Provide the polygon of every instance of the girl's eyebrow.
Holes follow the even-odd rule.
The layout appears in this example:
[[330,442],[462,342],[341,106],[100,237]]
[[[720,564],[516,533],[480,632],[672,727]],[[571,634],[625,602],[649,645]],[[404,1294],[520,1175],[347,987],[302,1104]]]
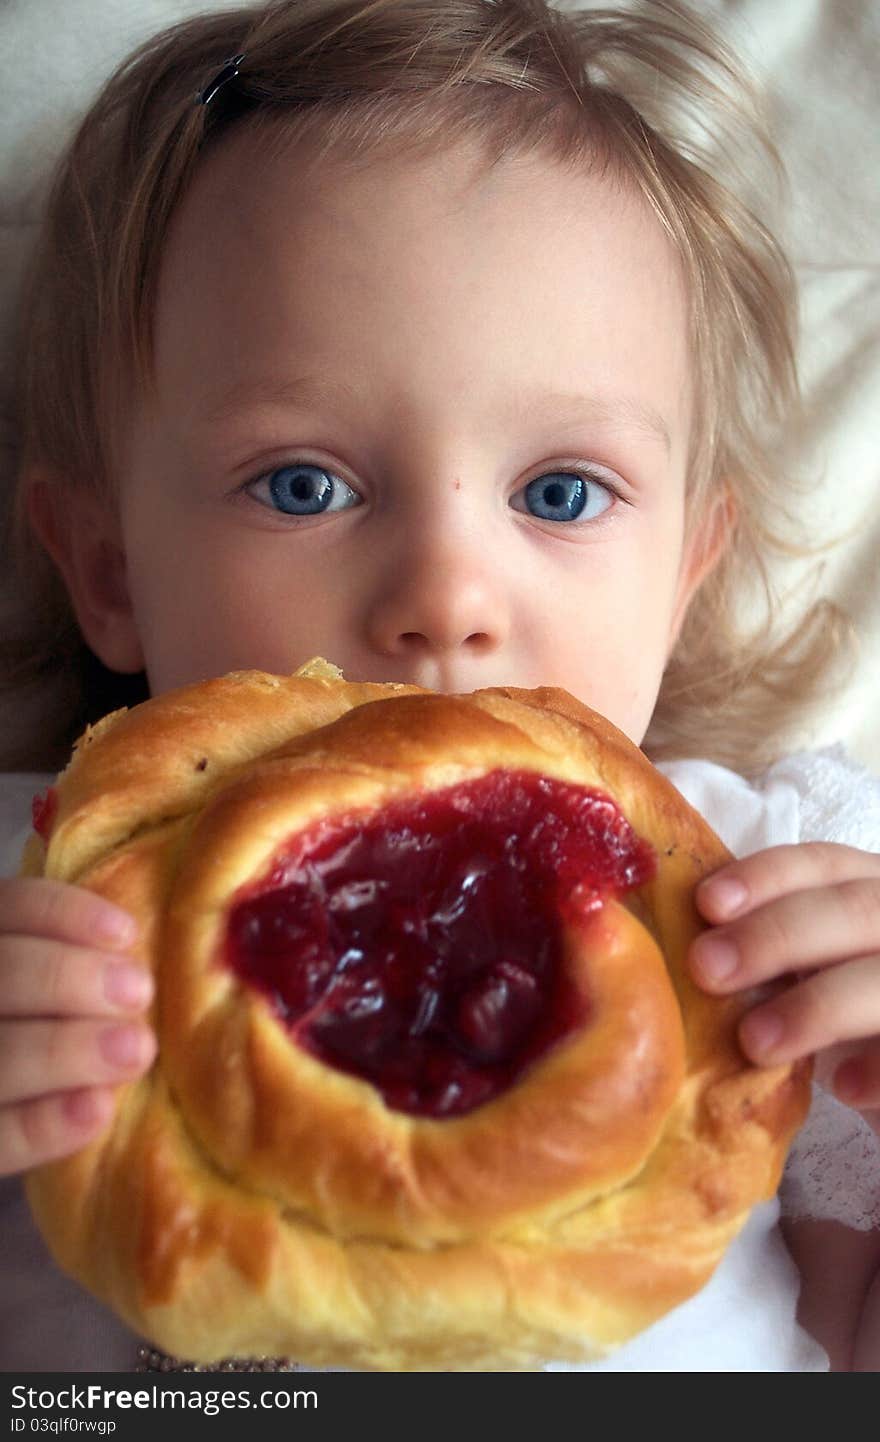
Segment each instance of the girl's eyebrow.
[[639,431],[662,444],[667,453],[671,453],[671,436],[669,427],[663,416],[653,405],[638,397],[626,395],[585,395],[566,392],[548,391],[529,394],[529,408],[548,414],[552,412],[557,423],[592,423],[614,429],[630,429]]
[[255,379],[251,376],[239,379],[212,398],[210,405],[194,413],[198,425],[214,426],[249,410],[277,406],[313,405],[346,403],[350,405],[357,402],[357,390],[341,379],[306,376],[284,379],[273,376]]
[[[671,450],[670,430],[662,415],[654,406],[638,397],[623,395],[585,395],[567,392],[531,390],[524,401],[516,396],[506,408],[511,422],[525,413],[553,419],[558,424],[592,423],[615,429],[635,429],[663,445],[668,454]],[[359,399],[357,389],[340,378],[324,378],[307,375],[289,379],[244,377],[225,388],[196,419],[199,424],[212,427],[252,409],[301,405],[356,405]]]

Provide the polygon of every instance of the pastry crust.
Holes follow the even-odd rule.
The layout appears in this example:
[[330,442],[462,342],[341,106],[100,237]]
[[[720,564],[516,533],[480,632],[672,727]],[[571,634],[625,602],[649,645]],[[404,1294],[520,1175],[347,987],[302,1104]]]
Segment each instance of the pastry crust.
[[[85,733],[60,779],[51,830],[27,848],[28,871],[87,886],[132,911],[140,921],[139,960],[156,973],[157,1060],[147,1076],[119,1088],[113,1122],[77,1156],[38,1169],[27,1179],[31,1206],[57,1260],[157,1346],[204,1363],[226,1356],[287,1355],[309,1364],[397,1370],[507,1370],[538,1367],[547,1358],[591,1360],[632,1336],[703,1286],[755,1203],[773,1195],[791,1136],[809,1106],[809,1075],[804,1066],[755,1069],[740,1054],[735,1031],[747,999],[707,997],[689,980],[684,959],[701,923],[692,901],[695,883],[729,858],[721,842],[664,777],[609,723],[560,690],[495,688],[449,697],[410,687],[349,683],[320,660],[290,678],[245,671],[181,690],[113,715]],[[439,1118],[393,1110],[374,1086],[296,1045],[266,998],[219,962],[232,899],[267,870],[287,840],[324,818],[368,818],[393,801],[442,790],[504,768],[606,791],[658,858],[653,880],[563,924],[563,956],[572,984],[590,989],[589,1020],[533,1061],[506,1091],[463,1115]]]

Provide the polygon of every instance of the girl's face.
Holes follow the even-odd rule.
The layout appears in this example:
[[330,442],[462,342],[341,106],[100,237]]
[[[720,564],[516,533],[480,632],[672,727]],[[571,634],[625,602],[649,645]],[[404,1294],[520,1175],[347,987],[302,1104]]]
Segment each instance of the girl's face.
[[133,633],[154,693],[236,668],[289,672],[317,653],[338,664],[349,680],[400,681],[452,692],[502,684],[563,686],[641,741],[685,606],[707,563],[683,552],[685,474],[691,403],[683,284],[673,250],[647,204],[612,177],[567,170],[543,157],[509,159],[487,172],[476,149],[460,146],[438,159],[375,161],[357,173],[332,161],[317,167],[289,146],[272,153],[244,128],[208,156],[173,225],[162,266],[155,318],[156,389],[139,400],[128,437],[119,522]]

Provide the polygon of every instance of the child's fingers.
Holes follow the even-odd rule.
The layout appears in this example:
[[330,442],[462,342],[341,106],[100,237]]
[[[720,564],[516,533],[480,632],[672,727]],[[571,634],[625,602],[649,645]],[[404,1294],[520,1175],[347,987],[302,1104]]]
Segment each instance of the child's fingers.
[[136,923],[130,915],[110,902],[83,888],[41,878],[0,879],[0,934],[27,934],[109,949],[124,949],[131,945],[137,933]]
[[0,1107],[0,1176],[15,1174],[81,1149],[109,1120],[113,1109],[114,1090],[105,1087],[84,1089],[45,1096],[13,1106]]
[[53,1021],[28,1021],[0,1022],[0,1106],[23,1101],[53,1092],[114,1083],[142,1072],[152,1061],[156,1048],[155,1038],[149,1028],[142,1023],[129,1021],[115,1023],[73,1020]]
[[716,927],[700,934],[691,948],[690,959],[697,980],[708,989],[724,992],[758,984],[792,971],[801,971],[873,952],[880,948],[880,872],[877,877],[862,878],[784,894],[723,927]]
[[32,936],[0,936],[0,1017],[99,1016],[124,1011],[140,1011],[149,1003],[153,988],[152,977],[145,968],[120,956],[92,951],[66,943]]
[[741,1021],[739,1034],[743,1049],[752,1061],[761,1065],[784,1064],[838,1043],[880,1037],[880,955],[860,958],[817,972],[775,995],[771,1001],[753,1008]]
[[811,842],[770,847],[724,866],[700,883],[696,891],[696,905],[707,921],[721,923],[743,915],[786,893],[861,879],[880,878],[880,854],[870,853],[838,843]]

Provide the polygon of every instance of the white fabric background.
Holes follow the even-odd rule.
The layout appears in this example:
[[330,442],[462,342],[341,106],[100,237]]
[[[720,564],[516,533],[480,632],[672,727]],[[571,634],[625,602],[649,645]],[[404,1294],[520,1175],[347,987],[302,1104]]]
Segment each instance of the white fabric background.
[[[706,0],[698,7],[712,16],[749,65],[766,94],[775,134],[794,185],[786,233],[803,288],[802,372],[808,405],[806,432],[797,438],[797,468],[815,479],[809,504],[811,533],[817,540],[850,528],[852,536],[825,561],[820,587],[844,604],[856,622],[863,646],[861,665],[841,695],[830,698],[816,724],[782,739],[787,746],[820,745],[839,740],[880,773],[880,730],[874,722],[880,696],[880,510],[876,503],[880,471],[876,418],[880,412],[880,123],[877,59],[880,54],[880,5],[866,0]],[[5,63],[0,95],[0,472],[10,467],[12,437],[4,403],[9,381],[12,316],[21,272],[49,167],[72,122],[116,63],[142,38],[173,21],[209,8],[234,8],[231,0],[73,0],[0,0],[0,51]],[[790,563],[778,573],[787,587],[804,569]]]

